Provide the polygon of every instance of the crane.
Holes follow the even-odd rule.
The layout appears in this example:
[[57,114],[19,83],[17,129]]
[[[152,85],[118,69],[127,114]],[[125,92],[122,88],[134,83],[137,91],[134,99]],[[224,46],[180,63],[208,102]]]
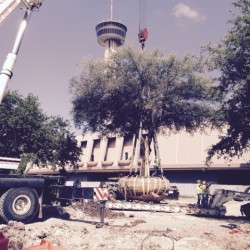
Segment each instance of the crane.
[[141,44],[142,50],[144,49],[146,40],[148,39],[148,31],[146,27],[146,14],[145,16],[146,8],[146,0],[139,0],[139,30],[138,37],[139,41]]
[[25,9],[25,13],[21,24],[16,37],[13,48],[11,53],[8,54],[3,66],[3,67],[0,73],[0,104],[1,104],[8,82],[11,78],[13,74],[13,70],[15,62],[16,62],[18,51],[19,51],[26,27],[31,15],[32,11],[35,10],[39,9],[42,4],[43,0],[0,0],[0,24],[4,22],[11,13],[18,7]]

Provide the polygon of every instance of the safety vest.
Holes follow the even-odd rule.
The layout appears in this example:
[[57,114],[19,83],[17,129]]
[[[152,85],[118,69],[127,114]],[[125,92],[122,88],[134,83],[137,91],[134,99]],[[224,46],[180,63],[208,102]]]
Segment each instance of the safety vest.
[[196,186],[197,194],[201,194],[202,193],[201,184],[197,184]]
[[209,194],[209,189],[206,184],[203,184],[201,190],[202,188],[202,194]]

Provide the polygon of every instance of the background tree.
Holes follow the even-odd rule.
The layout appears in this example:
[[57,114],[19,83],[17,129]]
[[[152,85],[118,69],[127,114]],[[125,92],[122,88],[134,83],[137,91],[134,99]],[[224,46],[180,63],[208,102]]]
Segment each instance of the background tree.
[[16,92],[8,92],[0,106],[0,155],[4,157],[16,157],[22,159],[21,166],[25,167],[27,162],[32,162],[41,166],[48,166],[46,165],[63,167],[66,165],[76,166],[80,153],[74,134],[69,131],[69,126],[68,122],[59,117],[47,117],[41,109],[37,98],[30,94],[25,98],[24,98]]
[[222,125],[227,125],[226,135],[220,137],[220,141],[211,147],[208,156],[208,162],[217,153],[219,157],[223,156],[228,159],[234,156],[241,156],[244,152],[249,150],[250,134],[250,0],[238,0],[233,3],[235,13],[230,21],[231,27],[227,34],[216,47],[208,46],[207,50],[209,53],[210,57],[208,58],[211,70],[219,71],[219,76],[215,78],[219,90],[223,96],[221,108],[219,111],[221,119]]
[[119,135],[138,134],[140,127],[146,132],[150,141],[157,133],[165,134],[185,129],[191,133],[198,129],[202,129],[210,123],[210,119],[213,115],[215,106],[213,102],[217,98],[217,94],[214,92],[210,81],[202,75],[202,63],[193,56],[189,56],[179,59],[174,56],[165,56],[156,50],[152,53],[142,52],[137,52],[130,48],[126,48],[115,53],[106,61],[100,61],[96,62],[89,60],[84,63],[80,74],[71,80],[71,87],[74,119],[76,126],[83,129],[83,132],[89,131],[103,134],[114,133]]

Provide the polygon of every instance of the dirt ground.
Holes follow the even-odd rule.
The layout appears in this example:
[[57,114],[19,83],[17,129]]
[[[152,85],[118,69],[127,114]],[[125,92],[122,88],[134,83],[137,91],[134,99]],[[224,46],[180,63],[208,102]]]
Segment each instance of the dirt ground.
[[[78,205],[66,207],[63,211],[52,208],[44,209],[44,218],[27,225],[10,221],[8,225],[0,224],[0,230],[10,241],[9,246],[9,250],[22,250],[29,247],[40,245],[42,239],[51,241],[54,245],[63,247],[69,250],[112,250],[116,249],[123,250],[166,250],[170,249],[179,250],[238,250],[250,249],[250,227],[249,220],[242,216],[240,212],[240,207],[243,203],[233,201],[226,203],[227,213],[224,218],[211,218],[199,217],[181,212],[177,213],[149,212],[121,211],[112,211],[106,208],[105,213],[104,226],[100,228],[97,227],[100,221],[99,212],[99,205],[94,203],[89,205],[78,204]],[[169,204],[195,203],[195,199],[180,198],[178,201],[169,201]]]

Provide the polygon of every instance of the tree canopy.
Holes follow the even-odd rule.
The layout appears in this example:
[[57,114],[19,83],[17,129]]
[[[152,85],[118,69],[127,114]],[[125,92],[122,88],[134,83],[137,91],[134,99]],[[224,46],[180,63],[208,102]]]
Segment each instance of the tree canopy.
[[174,56],[166,56],[158,51],[150,53],[144,51],[137,52],[130,48],[125,48],[111,55],[110,59],[103,61],[98,61],[86,60],[82,66],[81,71],[78,76],[71,79],[71,88],[74,120],[77,127],[82,128],[84,132],[88,131],[93,132],[99,132],[103,134],[113,133],[121,135],[133,134],[137,134],[142,121],[142,129],[150,134],[175,132],[184,129],[189,132],[201,129],[209,124],[214,113],[215,103],[218,97],[209,79],[204,77],[202,70],[202,63],[192,55],[188,55],[182,58],[178,58]]
[[225,135],[220,137],[220,141],[209,150],[209,155],[208,160],[211,160],[212,156],[217,153],[219,155],[229,159],[234,156],[241,156],[243,152],[248,151],[250,143],[250,0],[235,0],[233,4],[234,8],[233,17],[229,22],[231,26],[227,34],[216,47],[209,45],[206,51],[208,51],[210,56],[208,59],[211,70],[219,71],[219,76],[215,78],[219,90],[222,94],[223,97],[221,103],[220,116],[224,125],[227,125],[227,130]]
[[32,162],[41,166],[48,166],[46,165],[63,167],[66,165],[76,166],[78,160],[80,155],[80,150],[77,144],[74,134],[69,131],[69,123],[58,116],[54,116],[48,117],[41,109],[37,98],[30,94],[25,98],[20,95],[16,92],[8,92],[0,106],[0,155],[4,157],[15,157],[23,159],[23,163]]

